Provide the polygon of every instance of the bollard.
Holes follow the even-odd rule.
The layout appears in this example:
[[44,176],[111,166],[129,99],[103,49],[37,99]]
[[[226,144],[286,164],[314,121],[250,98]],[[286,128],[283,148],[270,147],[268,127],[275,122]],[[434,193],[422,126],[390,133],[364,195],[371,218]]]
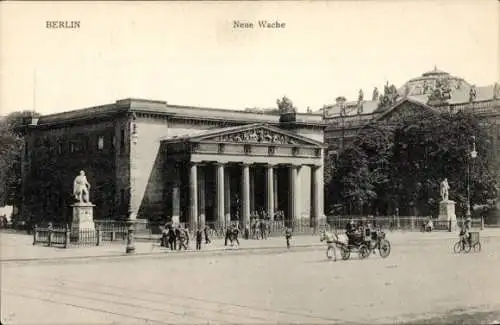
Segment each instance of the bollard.
[[481,216],[481,225],[480,229],[483,230],[484,230],[484,216]]
[[451,232],[452,230],[452,223],[451,218],[448,222],[448,232]]
[[98,226],[96,231],[97,235],[97,239],[96,246],[99,246],[101,242],[102,237],[101,239],[102,233],[100,227]]
[[36,245],[37,241],[37,225],[34,225],[33,230],[33,245]]
[[68,224],[66,224],[65,233],[65,237],[64,248],[68,248],[70,244],[70,239],[71,241],[70,236],[71,234],[70,229]]
[[116,234],[115,230],[112,230],[111,233],[111,241],[117,240],[116,239]]

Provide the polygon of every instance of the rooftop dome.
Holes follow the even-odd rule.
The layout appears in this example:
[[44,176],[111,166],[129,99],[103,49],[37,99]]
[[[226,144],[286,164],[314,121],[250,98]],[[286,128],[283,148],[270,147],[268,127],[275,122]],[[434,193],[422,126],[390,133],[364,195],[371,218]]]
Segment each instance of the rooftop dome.
[[438,81],[442,83],[448,84],[452,91],[452,98],[455,97],[466,100],[468,98],[469,92],[472,86],[462,78],[454,76],[445,71],[439,70],[436,66],[433,70],[423,73],[421,76],[411,79],[402,86],[398,91],[399,94],[403,96],[407,95],[410,96],[423,96],[428,97],[434,90]]

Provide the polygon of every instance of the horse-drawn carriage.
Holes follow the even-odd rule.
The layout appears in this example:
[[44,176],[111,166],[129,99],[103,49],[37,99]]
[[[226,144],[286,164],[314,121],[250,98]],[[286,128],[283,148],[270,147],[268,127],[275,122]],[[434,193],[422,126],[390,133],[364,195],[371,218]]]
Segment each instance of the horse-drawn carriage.
[[342,259],[347,261],[350,257],[352,251],[357,251],[361,259],[367,258],[371,253],[375,253],[378,248],[379,253],[382,258],[386,258],[389,256],[391,249],[391,245],[385,234],[381,229],[373,230],[367,227],[362,229],[357,235],[351,235],[323,232],[320,240],[323,241],[325,240],[329,243],[326,254],[328,259],[335,257],[335,246],[340,249]]

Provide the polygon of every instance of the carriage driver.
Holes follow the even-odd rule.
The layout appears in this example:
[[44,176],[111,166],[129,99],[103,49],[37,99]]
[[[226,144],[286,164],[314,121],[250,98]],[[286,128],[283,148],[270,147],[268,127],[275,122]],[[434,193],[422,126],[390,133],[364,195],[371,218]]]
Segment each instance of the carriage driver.
[[[350,219],[350,220],[346,226],[346,234],[348,239],[351,244],[355,242],[358,237],[360,237],[360,230],[358,229],[357,228],[355,223],[353,219]],[[358,232],[359,230],[359,234]]]

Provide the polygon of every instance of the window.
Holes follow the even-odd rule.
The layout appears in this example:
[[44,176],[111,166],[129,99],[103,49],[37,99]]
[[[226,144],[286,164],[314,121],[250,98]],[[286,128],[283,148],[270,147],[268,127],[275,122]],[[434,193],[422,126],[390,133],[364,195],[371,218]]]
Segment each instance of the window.
[[104,148],[104,136],[98,136],[97,141],[97,146],[98,150],[103,150]]
[[70,153],[74,153],[76,149],[75,143],[74,142],[70,142],[69,145],[69,149]]
[[58,149],[58,154],[61,155],[63,154],[63,144],[62,142],[58,142],[58,146],[57,151]]

